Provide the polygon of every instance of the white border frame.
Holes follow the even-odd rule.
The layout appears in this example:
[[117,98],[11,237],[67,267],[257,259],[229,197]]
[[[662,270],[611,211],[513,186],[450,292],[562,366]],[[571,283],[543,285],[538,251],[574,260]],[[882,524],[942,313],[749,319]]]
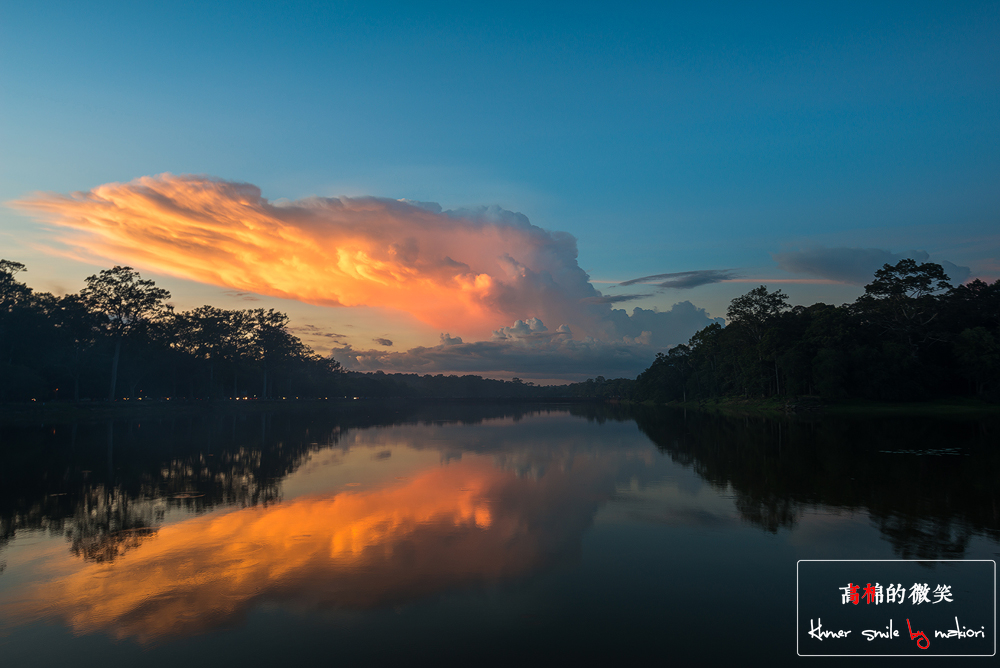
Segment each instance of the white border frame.
[[[967,657],[972,658],[995,657],[997,646],[997,583],[996,560],[986,559],[835,559],[801,559],[796,561],[796,649],[798,657],[845,657],[908,658],[918,656],[934,658],[949,657],[958,658]],[[865,654],[801,654],[799,646],[801,635],[799,625],[800,621],[799,600],[799,565],[804,562],[832,562],[836,563],[851,562],[904,562],[981,563],[993,563],[994,623],[993,629],[994,635],[994,649],[992,654],[957,654],[953,655],[941,654],[911,654],[895,655],[877,654],[873,655]]]

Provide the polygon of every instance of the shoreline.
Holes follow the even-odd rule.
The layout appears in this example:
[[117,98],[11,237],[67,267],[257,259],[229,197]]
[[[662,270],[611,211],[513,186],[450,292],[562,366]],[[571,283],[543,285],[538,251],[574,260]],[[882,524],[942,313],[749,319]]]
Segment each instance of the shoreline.
[[490,398],[462,397],[330,397],[326,398],[276,399],[161,400],[69,402],[44,402],[0,404],[0,423],[35,421],[55,422],[166,417],[204,413],[240,414],[267,411],[313,411],[323,407],[333,409],[363,405],[371,403],[388,404],[435,402],[475,404],[571,404],[592,403],[600,400],[590,398],[568,397],[539,398],[533,397],[508,397]]
[[658,403],[646,402],[637,405],[664,407],[731,414],[752,414],[775,417],[836,416],[873,417],[886,416],[916,416],[951,417],[1000,415],[1000,404],[969,398],[957,398],[907,402],[883,402],[855,399],[824,399],[812,396],[748,399],[737,397],[724,397],[698,401]]
[[755,399],[726,397],[695,401],[658,403],[650,402],[614,401],[577,397],[505,397],[489,398],[467,397],[338,397],[307,399],[268,399],[170,400],[19,403],[0,404],[0,423],[43,420],[61,422],[97,420],[163,417],[211,412],[233,414],[267,411],[312,411],[323,406],[332,409],[368,404],[372,402],[384,404],[439,402],[474,404],[567,404],[600,403],[647,408],[681,409],[735,415],[755,415],[778,418],[785,417],[828,416],[877,417],[902,416],[967,417],[1000,415],[1000,404],[966,398],[911,402],[877,402],[853,399],[825,400],[818,396]]

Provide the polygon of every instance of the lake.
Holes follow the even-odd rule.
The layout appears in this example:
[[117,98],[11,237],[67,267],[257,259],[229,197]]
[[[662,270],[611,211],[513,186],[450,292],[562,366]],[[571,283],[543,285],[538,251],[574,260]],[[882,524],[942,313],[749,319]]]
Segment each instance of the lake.
[[[684,665],[699,662],[784,666],[810,663],[796,652],[836,646],[836,638],[810,643],[797,605],[812,606],[830,624],[840,615],[875,611],[898,626],[932,609],[983,627],[983,643],[933,638],[932,650],[995,646],[995,614],[982,603],[996,585],[953,560],[992,562],[1000,552],[1000,422],[994,419],[796,417],[782,420],[587,404],[385,403],[356,400],[266,412],[233,409],[140,420],[0,425],[0,655],[9,666],[101,665],[204,666],[221,664],[330,665],[338,662],[500,665],[518,663],[560,665],[591,660]],[[893,608],[841,603],[839,587],[853,573],[917,582],[948,584],[955,600]],[[921,560],[878,564],[835,564],[811,600],[797,602],[799,560]],[[915,651],[908,635],[902,640],[864,643],[876,652]]]

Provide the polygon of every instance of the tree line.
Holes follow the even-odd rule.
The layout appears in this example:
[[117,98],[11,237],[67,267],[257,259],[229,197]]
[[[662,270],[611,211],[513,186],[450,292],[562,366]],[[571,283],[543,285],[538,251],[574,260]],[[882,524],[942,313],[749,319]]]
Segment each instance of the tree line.
[[485,399],[622,398],[632,379],[607,380],[602,377],[567,386],[541,386],[517,378],[502,380],[473,375],[459,376],[347,372],[334,359],[316,354],[288,330],[288,315],[271,309],[227,310],[208,305],[177,313],[168,302],[170,294],[128,266],[116,266],[86,278],[82,291],[60,297],[33,290],[18,279],[24,264],[0,259],[0,402],[108,400],[169,398],[193,400],[343,397],[424,397]]
[[171,295],[129,267],[116,266],[88,277],[81,292],[60,297],[35,291],[16,279],[25,268],[21,263],[0,259],[0,402],[150,398],[213,399],[345,396],[628,400],[662,402],[733,396],[752,398],[810,396],[904,401],[955,396],[996,397],[1000,390],[1000,280],[990,284],[977,280],[952,288],[941,265],[904,260],[880,269],[855,303],[834,306],[822,303],[792,307],[784,293],[761,286],[731,301],[725,327],[714,324],[696,333],[687,343],[658,354],[652,364],[635,379],[599,377],[564,386],[539,386],[516,378],[506,381],[472,375],[458,376],[345,372],[336,360],[316,354],[288,330],[288,316],[273,309],[230,310],[207,306],[177,313],[167,302]]
[[273,309],[230,310],[207,306],[177,313],[167,302],[171,294],[129,267],[117,266],[88,277],[81,292],[60,297],[36,291],[16,279],[25,268],[24,264],[0,259],[0,401],[38,401],[96,399],[114,400],[164,397],[212,399],[251,396],[258,398],[303,395],[321,396],[333,389],[340,365],[335,361],[315,354],[287,329],[288,316]]
[[650,367],[637,377],[631,398],[657,402],[680,401],[729,396],[757,398],[809,395],[891,401],[907,401],[958,396],[995,397],[1000,390],[1000,280],[990,284],[979,280],[953,287],[941,265],[905,259],[878,270],[860,298],[838,307],[822,303],[792,307],[781,290],[771,292],[763,285],[731,301],[725,327],[714,324],[696,333],[688,343],[658,354]]

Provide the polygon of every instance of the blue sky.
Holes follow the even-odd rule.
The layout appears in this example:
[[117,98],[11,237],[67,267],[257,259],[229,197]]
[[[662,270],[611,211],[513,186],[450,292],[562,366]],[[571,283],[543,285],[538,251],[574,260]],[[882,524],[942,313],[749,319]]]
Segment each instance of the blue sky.
[[[581,267],[605,296],[637,292],[614,283],[647,275],[725,269],[740,279],[685,289],[646,287],[648,296],[617,307],[666,311],[687,300],[713,318],[723,315],[729,300],[762,282],[782,288],[798,303],[850,301],[862,291],[861,283],[829,281],[833,265],[858,261],[843,249],[881,250],[896,258],[912,250],[959,268],[960,277],[1000,278],[1000,7],[997,3],[785,4],[762,8],[736,4],[522,5],[285,3],[264,8],[240,3],[3,3],[0,42],[0,199],[8,203],[38,191],[66,194],[164,173],[196,174],[256,185],[268,201],[347,195],[435,202],[448,211],[491,204],[526,216],[534,226],[575,236]],[[380,304],[334,308],[260,295],[245,305],[230,289],[145,267],[127,254],[81,262],[53,252],[59,232],[37,216],[5,207],[0,213],[2,255],[29,265],[25,279],[38,290],[79,290],[83,277],[114,263],[134,264],[172,290],[178,307],[272,305],[321,330],[353,325],[337,344],[369,349],[373,338],[392,339],[395,351],[438,346],[441,323],[414,320]],[[546,312],[527,310],[518,319],[545,318]],[[451,331],[469,342],[483,336]]]

